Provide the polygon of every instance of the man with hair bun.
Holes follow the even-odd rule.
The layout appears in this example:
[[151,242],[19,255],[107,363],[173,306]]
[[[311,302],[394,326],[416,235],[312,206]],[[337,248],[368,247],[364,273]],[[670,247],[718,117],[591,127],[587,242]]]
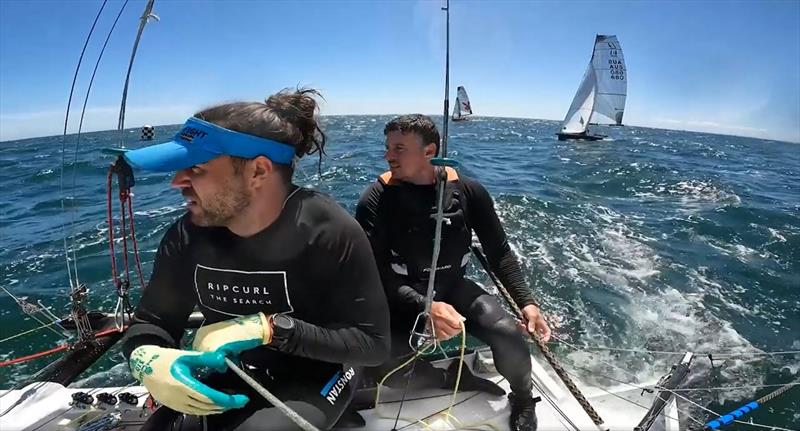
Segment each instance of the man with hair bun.
[[[137,307],[122,347],[133,374],[161,405],[143,429],[273,430],[296,429],[291,421],[226,368],[225,357],[240,362],[249,374],[311,424],[321,429],[332,428],[353,396],[362,366],[375,366],[387,359],[389,339],[387,303],[368,239],[356,221],[330,197],[292,184],[295,161],[306,154],[324,153],[325,137],[316,118],[318,92],[312,89],[283,90],[264,101],[229,103],[206,109],[192,116],[170,142],[126,152],[125,158],[136,169],[175,173],[171,184],[184,196],[187,212],[167,230],[159,246],[150,280]],[[206,322],[196,333],[191,350],[179,350],[187,319],[197,306]],[[219,372],[199,378],[199,369],[210,369]]]

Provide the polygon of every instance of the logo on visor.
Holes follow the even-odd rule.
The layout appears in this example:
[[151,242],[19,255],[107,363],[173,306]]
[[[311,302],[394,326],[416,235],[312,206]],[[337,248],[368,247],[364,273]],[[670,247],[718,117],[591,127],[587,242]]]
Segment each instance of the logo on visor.
[[186,127],[180,131],[179,136],[188,143],[192,142],[194,138],[202,138],[208,135],[207,133],[201,130],[191,127]]

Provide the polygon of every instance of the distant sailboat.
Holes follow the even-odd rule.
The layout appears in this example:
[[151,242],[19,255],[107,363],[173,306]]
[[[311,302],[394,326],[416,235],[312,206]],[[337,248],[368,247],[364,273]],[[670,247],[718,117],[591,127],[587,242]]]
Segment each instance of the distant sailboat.
[[452,116],[452,121],[461,121],[466,120],[468,116],[473,114],[470,102],[464,87],[460,85],[457,89],[457,97]]
[[584,140],[599,140],[606,136],[598,135],[591,135],[588,131],[590,121],[594,124],[613,124],[621,126],[624,112],[627,90],[627,74],[622,49],[615,35],[597,35],[595,41],[592,57],[563,123],[561,130],[558,134],[559,140],[575,139]]

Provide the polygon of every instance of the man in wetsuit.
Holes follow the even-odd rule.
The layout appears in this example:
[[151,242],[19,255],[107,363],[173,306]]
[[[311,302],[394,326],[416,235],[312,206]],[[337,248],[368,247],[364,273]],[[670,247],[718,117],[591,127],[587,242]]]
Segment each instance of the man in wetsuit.
[[[434,242],[437,181],[446,181],[443,208],[447,218],[442,225],[441,248],[436,268],[434,296],[430,311],[436,338],[443,340],[460,333],[462,317],[468,332],[491,346],[497,371],[510,382],[511,429],[528,431],[536,428],[535,402],[532,396],[531,367],[529,352],[522,330],[500,304],[498,299],[465,277],[473,231],[477,234],[492,270],[508,290],[525,315],[526,330],[548,340],[551,333],[522,274],[517,258],[510,248],[489,194],[481,184],[448,168],[443,173],[429,162],[438,152],[440,138],[432,119],[422,115],[408,115],[393,119],[385,126],[386,146],[385,158],[390,169],[364,191],[357,206],[356,217],[370,239],[390,306],[392,338],[392,360],[382,368],[388,369],[409,353],[409,333],[417,315],[424,309]],[[426,363],[417,363],[411,384],[452,388],[454,367],[446,371],[437,369]],[[495,389],[473,376],[467,376],[474,389],[495,393]]]
[[[182,192],[188,212],[171,225],[158,248],[151,279],[135,312],[123,346],[133,374],[162,405],[143,429],[274,430],[295,429],[295,425],[225,367],[225,357],[240,361],[253,377],[306,420],[322,430],[333,427],[350,401],[362,366],[374,366],[386,360],[389,351],[388,308],[375,262],[365,233],[346,211],[328,196],[292,184],[295,159],[324,149],[325,138],[314,115],[317,108],[314,90],[283,91],[260,103],[232,103],[206,109],[190,118],[171,142],[131,151],[124,156],[134,168],[153,171],[176,171],[171,185]],[[178,350],[188,317],[197,306],[205,317],[204,326],[197,331],[191,350]],[[198,367],[224,372],[197,378]]]

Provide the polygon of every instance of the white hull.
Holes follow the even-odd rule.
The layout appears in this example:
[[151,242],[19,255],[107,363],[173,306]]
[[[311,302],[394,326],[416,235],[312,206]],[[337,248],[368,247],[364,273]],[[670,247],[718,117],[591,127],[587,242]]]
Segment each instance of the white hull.
[[[146,391],[142,386],[123,388],[70,389],[54,383],[37,383],[15,391],[0,391],[0,428],[4,431],[29,430],[77,430],[88,421],[119,416],[119,426],[108,429],[138,430],[150,414],[144,406]],[[398,428],[405,426],[404,430],[445,429],[508,429],[508,405],[506,396],[496,397],[474,392],[458,392],[452,414],[458,419],[448,421],[442,413],[451,404],[452,390],[410,391],[404,403]],[[597,429],[545,362],[540,362],[534,355],[532,375],[543,399],[536,407],[540,431],[573,429],[544,398],[550,398],[580,430],[593,430]],[[632,430],[645,414],[651,403],[654,395],[629,386],[602,389],[577,384],[611,430]],[[379,408],[360,411],[367,423],[365,430],[389,430],[393,427],[402,391],[383,387]],[[133,406],[118,402],[116,406],[98,406],[96,399],[93,407],[71,407],[72,394],[80,391],[92,393],[123,391],[139,395],[138,406]],[[678,420],[660,418],[652,430],[679,431]],[[495,373],[481,374],[492,379],[508,391],[508,383]],[[464,359],[466,363],[472,365],[477,355],[471,354]],[[436,366],[446,366],[449,360],[437,361]],[[677,419],[677,412],[673,411],[667,415]],[[481,362],[491,366],[491,359]],[[651,385],[656,382],[645,382],[641,386]],[[667,409],[674,409],[674,402]]]

